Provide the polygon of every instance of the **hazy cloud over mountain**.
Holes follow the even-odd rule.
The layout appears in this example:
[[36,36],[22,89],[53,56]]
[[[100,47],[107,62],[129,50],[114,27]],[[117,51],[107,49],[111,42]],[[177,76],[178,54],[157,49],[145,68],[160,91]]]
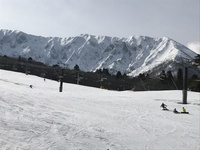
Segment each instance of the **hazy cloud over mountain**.
[[198,54],[200,54],[200,42],[191,42],[187,44],[187,47],[192,50]]

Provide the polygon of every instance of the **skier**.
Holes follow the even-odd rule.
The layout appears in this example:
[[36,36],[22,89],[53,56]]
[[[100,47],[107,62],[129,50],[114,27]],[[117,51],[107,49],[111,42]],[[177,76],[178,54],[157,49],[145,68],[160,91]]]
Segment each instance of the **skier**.
[[33,88],[32,84],[31,86],[30,84],[30,88]]
[[173,112],[175,113],[179,113],[176,109],[176,107]]
[[162,103],[160,107],[164,108],[162,109],[164,110],[168,110],[167,107],[167,105],[163,103]]

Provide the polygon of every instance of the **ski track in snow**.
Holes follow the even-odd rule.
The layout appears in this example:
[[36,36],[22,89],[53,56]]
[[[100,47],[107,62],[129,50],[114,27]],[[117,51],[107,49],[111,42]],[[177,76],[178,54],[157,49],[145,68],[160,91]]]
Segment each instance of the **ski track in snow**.
[[[56,150],[75,149],[79,150],[90,149],[100,150],[104,149],[115,150],[141,149],[148,150],[178,150],[199,149],[199,120],[200,116],[199,109],[200,100],[199,102],[200,93],[188,92],[188,98],[189,104],[184,106],[190,111],[190,115],[180,114],[173,114],[172,110],[176,107],[180,111],[183,105],[176,103],[181,99],[182,91],[161,91],[135,92],[127,91],[121,92],[104,90],[100,89],[69,84],[64,84],[64,88],[62,93],[58,93],[59,83],[54,81],[48,80],[45,82],[39,77],[6,71],[0,70],[0,149],[5,150],[30,149],[33,150]],[[163,102],[166,103],[171,111],[162,111],[159,105]],[[32,90],[28,85],[33,85]]]

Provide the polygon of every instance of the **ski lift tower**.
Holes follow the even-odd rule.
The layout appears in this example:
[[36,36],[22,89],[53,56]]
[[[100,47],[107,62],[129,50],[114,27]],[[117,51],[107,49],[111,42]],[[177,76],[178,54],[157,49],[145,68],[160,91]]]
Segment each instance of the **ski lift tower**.
[[59,92],[62,92],[63,90],[63,81],[64,73],[64,69],[61,69],[61,75],[59,76],[60,82]]
[[182,100],[183,104],[187,104],[187,85],[188,71],[188,67],[184,66],[184,70],[183,79],[183,90],[182,91],[183,95]]
[[82,81],[83,77],[81,77],[79,71],[77,73],[77,83],[79,86],[81,79]]
[[182,101],[183,104],[187,104],[187,90],[188,86],[187,86],[188,72],[188,68],[192,62],[192,60],[184,58],[181,58],[183,66],[184,66],[183,81],[183,87],[182,94],[183,92]]

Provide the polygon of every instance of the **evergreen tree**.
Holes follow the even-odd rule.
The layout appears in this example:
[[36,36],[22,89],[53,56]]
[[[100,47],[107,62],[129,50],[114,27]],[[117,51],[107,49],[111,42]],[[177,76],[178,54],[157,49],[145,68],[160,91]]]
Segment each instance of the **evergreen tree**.
[[80,69],[78,65],[76,64],[74,67],[75,72],[76,71],[80,71]]
[[193,80],[197,80],[198,79],[198,75],[194,74],[193,74],[191,78]]
[[19,62],[21,60],[21,56],[19,56],[18,58]]
[[193,91],[200,92],[200,78],[197,76],[199,75],[193,74],[191,78],[189,80],[189,89],[191,89]]
[[177,80],[183,80],[183,70],[180,68],[179,67],[177,74]]
[[145,79],[145,74],[140,73],[138,77],[139,78],[141,79]]
[[197,64],[199,67],[200,65],[200,54],[199,54],[195,57],[194,61],[196,65]]
[[119,79],[123,76],[122,75],[120,71],[118,71],[116,75],[116,78]]
[[101,69],[97,69],[95,72],[95,73],[100,74],[102,73],[102,70]]
[[166,75],[164,70],[162,70],[161,74],[160,72],[160,77],[162,80],[166,80]]
[[110,75],[109,70],[104,68],[102,72],[107,75]]
[[29,56],[28,61],[32,61],[33,60],[31,56],[30,58]]
[[174,83],[174,78],[170,69],[168,72],[167,70],[167,76],[166,74],[167,78],[167,83],[169,87],[169,89],[174,90],[172,89],[177,89],[178,88],[175,82]]
[[171,71],[169,71],[171,70],[167,71],[167,79],[169,80],[173,79],[173,76]]

